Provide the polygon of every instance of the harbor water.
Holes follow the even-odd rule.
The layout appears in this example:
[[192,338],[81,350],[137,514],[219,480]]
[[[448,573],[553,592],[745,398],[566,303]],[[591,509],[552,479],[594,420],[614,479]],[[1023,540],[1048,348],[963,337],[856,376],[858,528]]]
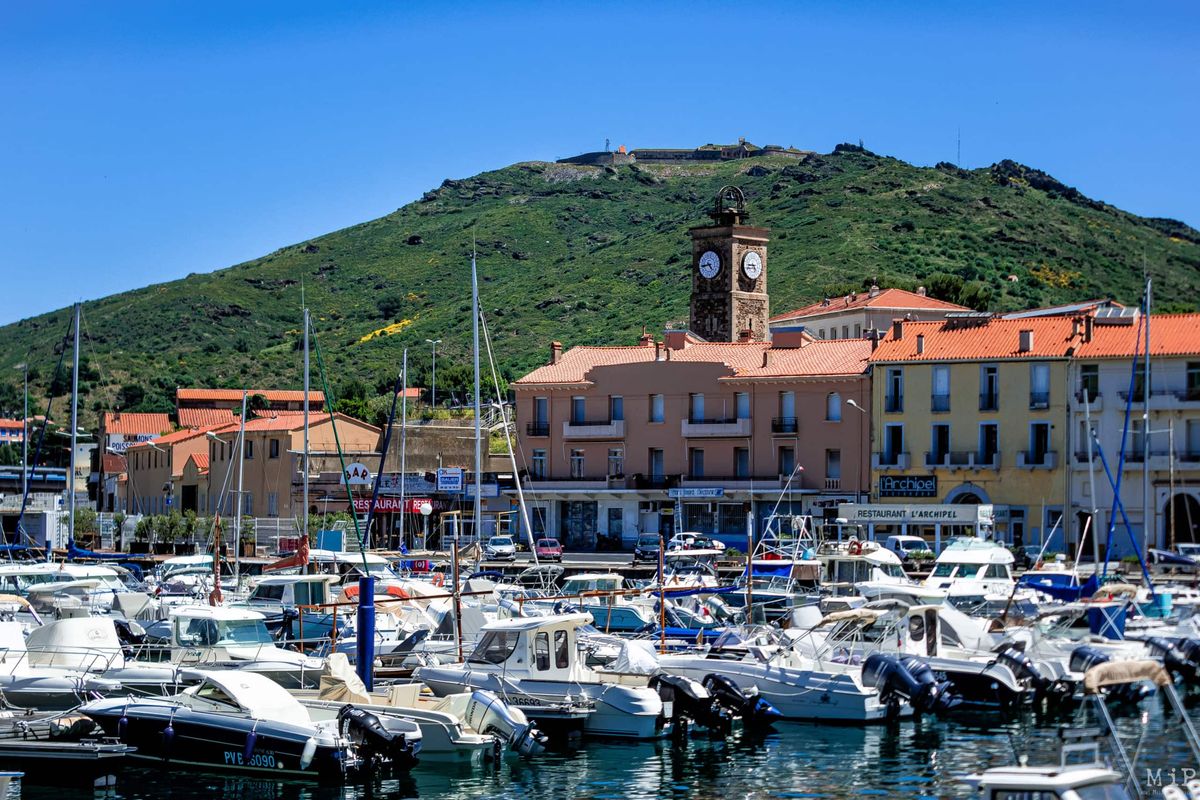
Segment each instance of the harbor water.
[[[1028,713],[1013,720],[984,716],[958,721],[927,719],[865,728],[781,722],[772,733],[757,737],[738,735],[722,742],[694,736],[683,742],[634,743],[591,741],[577,752],[548,754],[526,761],[510,759],[486,768],[459,767],[428,760],[406,775],[339,788],[155,768],[124,769],[115,787],[101,792],[29,785],[22,788],[25,800],[90,800],[95,797],[129,800],[360,800],[407,797],[512,800],[617,800],[621,798],[848,798],[868,797],[957,798],[971,795],[955,778],[973,771],[1014,763],[1018,754],[1028,754],[1031,764],[1058,760],[1058,727],[1074,718],[1039,719]],[[1178,781],[1195,764],[1179,731],[1179,720],[1163,712],[1156,700],[1144,701],[1139,712],[1118,717],[1118,725],[1131,756],[1137,751],[1137,774],[1142,783],[1170,782],[1172,768]],[[1200,705],[1191,703],[1190,716],[1200,722]]]

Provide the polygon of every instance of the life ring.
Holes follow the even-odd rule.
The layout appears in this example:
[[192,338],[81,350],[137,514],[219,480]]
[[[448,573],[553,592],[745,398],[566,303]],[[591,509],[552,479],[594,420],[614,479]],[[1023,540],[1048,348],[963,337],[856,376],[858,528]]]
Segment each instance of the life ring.
[[439,587],[443,586],[444,584],[445,577],[444,573],[438,572],[434,572],[431,577],[431,581],[432,585]]
[[848,547],[848,551],[850,555],[855,556],[862,555],[863,547],[861,542],[855,539],[850,541]]

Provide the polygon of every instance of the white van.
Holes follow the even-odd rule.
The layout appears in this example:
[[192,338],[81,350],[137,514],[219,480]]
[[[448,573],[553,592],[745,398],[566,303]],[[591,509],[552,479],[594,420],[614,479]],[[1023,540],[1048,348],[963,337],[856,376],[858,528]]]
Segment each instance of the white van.
[[907,535],[895,535],[887,537],[884,547],[895,554],[903,561],[912,561],[914,553],[921,552],[929,554],[918,558],[933,559],[934,553],[926,541],[922,537]]

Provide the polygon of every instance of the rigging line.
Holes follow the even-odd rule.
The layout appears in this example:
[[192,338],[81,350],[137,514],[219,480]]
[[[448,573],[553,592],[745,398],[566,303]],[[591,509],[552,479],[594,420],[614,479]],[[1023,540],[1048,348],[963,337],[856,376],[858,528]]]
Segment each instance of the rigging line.
[[[318,371],[325,399],[325,404],[328,412],[342,475],[346,475],[346,463],[338,432],[333,408],[332,395],[329,387],[319,340],[309,319],[309,330],[314,351],[317,357]],[[360,528],[358,517],[354,505],[352,491],[348,481],[343,481],[346,490],[349,509],[363,563],[363,570],[365,574],[370,574],[369,566],[367,560],[363,532]]]
[[94,345],[94,341],[87,323],[87,319],[83,312],[83,307],[81,303],[80,310],[80,316],[82,327],[82,332],[92,355],[97,370],[100,374],[101,384],[108,386],[114,386],[115,382],[111,380],[112,371],[106,372],[101,365],[102,363],[97,351]]

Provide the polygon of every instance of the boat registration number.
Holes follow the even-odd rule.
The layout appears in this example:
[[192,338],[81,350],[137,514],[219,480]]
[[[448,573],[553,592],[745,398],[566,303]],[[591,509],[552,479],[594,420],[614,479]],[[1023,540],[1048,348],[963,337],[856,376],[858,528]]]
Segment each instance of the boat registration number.
[[277,766],[275,754],[271,753],[257,753],[253,754],[247,759],[242,751],[224,751],[224,763],[228,765],[258,767],[273,768]]

